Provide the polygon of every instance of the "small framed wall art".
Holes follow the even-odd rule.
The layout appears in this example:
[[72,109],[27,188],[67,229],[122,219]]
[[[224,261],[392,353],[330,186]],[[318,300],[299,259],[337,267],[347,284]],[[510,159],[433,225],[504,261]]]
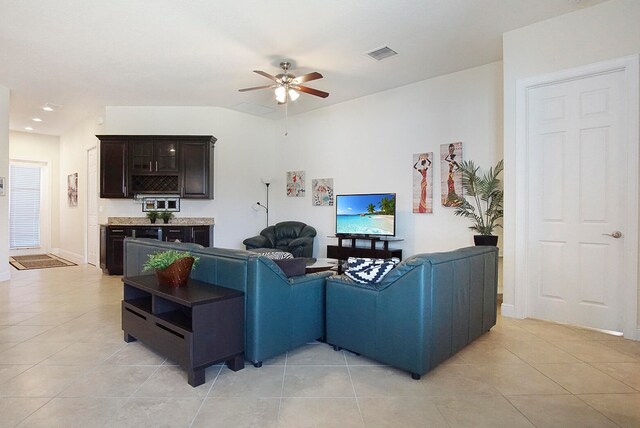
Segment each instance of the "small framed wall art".
[[5,196],[5,179],[4,177],[0,177],[0,196]]

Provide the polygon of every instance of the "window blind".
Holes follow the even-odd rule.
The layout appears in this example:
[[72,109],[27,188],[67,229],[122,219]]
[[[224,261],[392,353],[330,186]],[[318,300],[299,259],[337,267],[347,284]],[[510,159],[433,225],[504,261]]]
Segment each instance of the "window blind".
[[10,234],[10,248],[14,249],[23,248],[40,247],[40,202],[41,168],[36,166],[10,165],[10,208],[9,212]]

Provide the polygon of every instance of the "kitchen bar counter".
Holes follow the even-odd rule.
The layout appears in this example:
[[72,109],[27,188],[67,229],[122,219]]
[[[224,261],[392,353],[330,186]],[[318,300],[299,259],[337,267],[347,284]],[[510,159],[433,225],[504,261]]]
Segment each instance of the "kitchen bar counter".
[[[108,217],[108,223],[100,225],[104,226],[150,226],[151,224],[148,218],[144,217]],[[210,226],[214,225],[214,218],[202,217],[173,217],[167,225],[192,226]],[[153,226],[160,226],[165,225],[161,219],[159,218]]]

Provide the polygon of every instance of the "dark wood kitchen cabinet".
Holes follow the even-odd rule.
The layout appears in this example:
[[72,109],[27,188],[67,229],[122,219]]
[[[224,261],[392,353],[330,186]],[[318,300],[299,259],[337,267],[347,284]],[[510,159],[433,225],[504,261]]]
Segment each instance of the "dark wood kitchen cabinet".
[[110,138],[106,136],[99,137],[101,141],[100,150],[100,198],[128,198],[128,170],[127,166],[128,162],[128,145],[126,139],[118,138]]
[[101,226],[101,241],[100,262],[101,268],[107,275],[121,275],[123,272],[124,240],[127,236],[132,236],[132,229],[129,227],[121,227]]
[[100,185],[102,198],[130,198],[137,194],[170,194],[189,199],[213,199],[213,149],[217,138],[210,136],[131,135],[97,135],[101,142],[101,181]]
[[214,143],[211,141],[184,141],[181,145],[182,156],[181,159],[182,187],[181,196],[186,198],[197,199],[213,199],[213,161]]

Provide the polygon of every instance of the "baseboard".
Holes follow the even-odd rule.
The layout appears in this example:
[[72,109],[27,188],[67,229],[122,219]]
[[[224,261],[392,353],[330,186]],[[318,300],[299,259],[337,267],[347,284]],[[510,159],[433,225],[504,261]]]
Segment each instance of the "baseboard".
[[502,303],[500,307],[501,312],[500,312],[503,317],[517,318],[521,318],[516,315],[515,305]]
[[51,249],[51,253],[59,256],[65,259],[78,264],[84,264],[84,257],[83,255],[64,250],[55,248],[57,249]]

